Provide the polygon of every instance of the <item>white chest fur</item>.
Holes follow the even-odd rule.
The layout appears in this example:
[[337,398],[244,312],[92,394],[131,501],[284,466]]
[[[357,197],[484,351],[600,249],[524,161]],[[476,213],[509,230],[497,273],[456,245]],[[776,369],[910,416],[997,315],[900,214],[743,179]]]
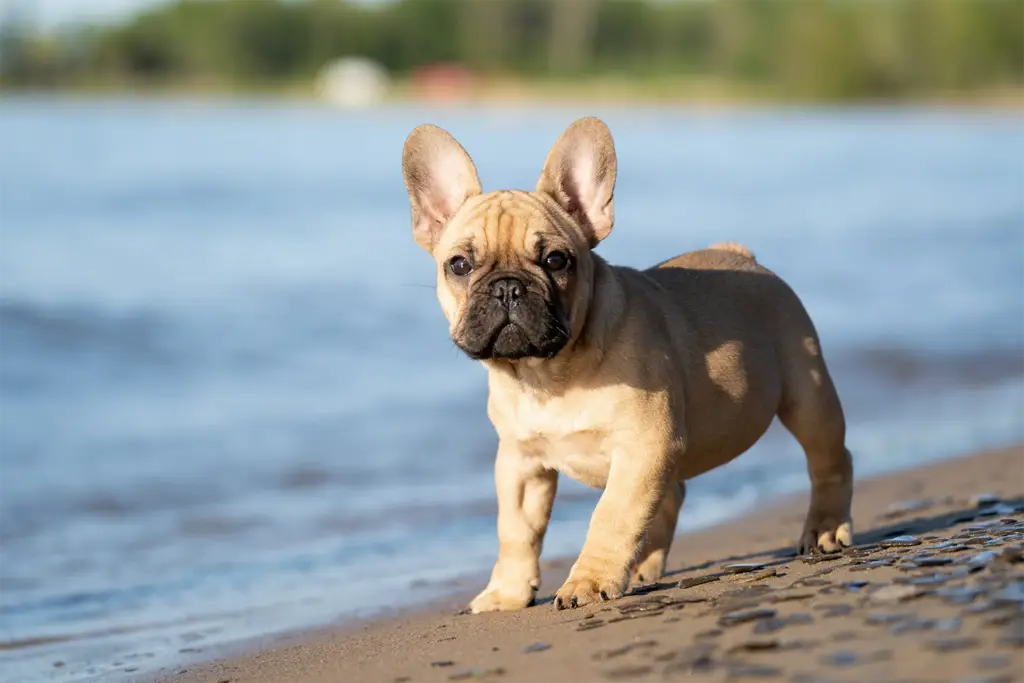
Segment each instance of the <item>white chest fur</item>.
[[514,445],[524,458],[537,459],[545,468],[553,469],[589,486],[603,488],[607,482],[613,449],[614,407],[618,402],[595,395],[595,390],[589,390],[584,401],[581,392],[569,392],[561,396],[539,396],[530,392],[492,392],[489,404],[489,413],[503,443]]

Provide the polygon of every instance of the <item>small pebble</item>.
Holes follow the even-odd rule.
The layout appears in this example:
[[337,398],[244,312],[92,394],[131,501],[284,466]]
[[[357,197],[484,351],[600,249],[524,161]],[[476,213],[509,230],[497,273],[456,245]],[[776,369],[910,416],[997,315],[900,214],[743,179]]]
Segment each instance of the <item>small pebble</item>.
[[823,656],[822,659],[823,663],[839,667],[852,666],[891,659],[891,652],[885,650],[862,654],[851,651],[839,651]]
[[849,615],[853,610],[852,606],[841,604],[835,605],[819,606],[815,609],[819,609],[822,611],[822,615],[826,618],[831,618]]
[[913,615],[902,613],[886,613],[880,614],[869,615],[865,621],[867,624],[876,625],[882,624],[880,625],[890,624],[913,618]]
[[933,629],[936,624],[935,620],[927,619],[922,619],[915,616],[906,620],[898,622],[890,627],[890,634],[899,635],[904,633],[920,631]]
[[804,578],[793,582],[790,587],[799,587],[829,586],[833,583],[828,580],[817,578]]
[[625,645],[620,647],[598,651],[592,655],[592,659],[600,661],[615,658],[629,653],[635,650],[649,648],[657,646],[658,642],[654,640],[646,640]]
[[694,635],[694,638],[698,640],[711,639],[722,635],[723,631],[720,629],[711,629],[709,630],[702,631]]
[[801,556],[800,559],[804,564],[810,565],[842,559],[845,556],[836,552],[831,554],[814,554]]
[[504,675],[505,669],[501,667],[487,669],[472,669],[450,675],[448,679],[453,681],[466,680]]
[[997,504],[995,505],[989,506],[978,509],[977,514],[982,517],[1001,515],[1008,515],[1013,514],[1016,510],[1016,508],[1008,505]]
[[977,508],[989,506],[1002,502],[1001,501],[1000,497],[991,493],[981,493],[973,495],[970,501],[971,505]]
[[743,641],[731,647],[728,652],[753,652],[775,650],[780,648],[780,642],[776,639],[754,639]]
[[1017,603],[1022,608],[1024,608],[1024,581],[1016,581],[1007,584],[997,593],[991,597],[998,603]]
[[547,650],[551,648],[551,644],[544,642],[535,642],[524,647],[522,651],[525,653],[532,653],[541,652]]
[[843,552],[862,554],[869,554],[877,551],[881,549],[880,545],[877,543],[866,543],[845,548]]
[[679,658],[665,669],[664,676],[670,676],[676,674],[688,675],[712,672],[717,664],[711,653],[717,646],[713,643],[700,643],[678,651]]
[[782,674],[782,669],[770,666],[738,662],[729,664],[726,677],[727,681],[739,680],[746,678],[768,678],[778,676]]
[[987,535],[970,535],[960,539],[963,544],[970,546],[980,546],[992,540],[992,537]]
[[741,610],[728,613],[719,618],[718,623],[721,626],[731,626],[756,620],[774,617],[777,610],[760,608],[759,609]]
[[722,566],[723,570],[731,574],[747,573],[760,570],[764,568],[764,564],[756,563],[736,563]]
[[741,580],[746,583],[750,583],[774,577],[778,575],[776,568],[769,568],[742,578]]
[[438,660],[436,661],[432,661],[430,664],[431,667],[438,668],[453,666],[455,661],[447,660]]
[[764,635],[776,632],[788,626],[813,623],[813,617],[809,614],[798,613],[782,617],[773,617],[758,620],[753,629],[754,635]]
[[606,625],[604,621],[599,619],[596,619],[592,621],[587,621],[579,623],[576,630],[579,632],[594,630],[602,627]]
[[874,592],[870,595],[870,601],[878,603],[888,603],[901,602],[918,597],[924,593],[921,590],[908,585],[888,585]]
[[794,592],[790,593],[782,593],[771,596],[770,600],[774,603],[810,599],[816,595],[812,592]]
[[[964,614],[983,614],[1001,610],[1000,606],[990,600],[985,600],[979,603],[971,605],[965,609]],[[993,621],[994,625],[1000,625],[1007,622],[1005,621],[997,623]]]
[[877,568],[882,567],[891,566],[896,563],[897,558],[893,557],[888,557],[866,562],[864,566],[868,568]]
[[952,574],[937,572],[932,574],[918,575],[906,577],[897,577],[894,581],[898,584],[925,586],[941,585],[953,578]]
[[936,639],[928,642],[927,647],[940,653],[951,652],[976,647],[979,643],[978,639],[970,636],[956,636],[946,638]]
[[704,576],[687,578],[680,580],[676,587],[682,589],[690,588],[711,582],[718,581],[721,577],[714,575],[706,575]]
[[954,541],[943,541],[943,542],[933,545],[927,547],[926,550],[932,551],[949,552],[954,552],[966,549],[966,547],[961,544]]
[[955,586],[956,587],[944,588],[936,591],[936,595],[942,597],[947,604],[959,605],[962,604],[970,604],[979,595],[984,592],[980,589],[975,587]]
[[907,547],[921,545],[922,541],[916,537],[909,535],[901,535],[884,540],[880,544],[882,548],[890,548]]

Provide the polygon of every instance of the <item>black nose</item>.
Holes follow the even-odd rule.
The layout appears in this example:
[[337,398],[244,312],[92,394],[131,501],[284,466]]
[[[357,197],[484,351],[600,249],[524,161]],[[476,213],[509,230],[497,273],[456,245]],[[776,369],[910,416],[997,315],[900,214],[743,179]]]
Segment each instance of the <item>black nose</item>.
[[525,295],[525,286],[522,281],[514,277],[506,277],[493,281],[490,286],[490,291],[493,296],[502,301],[507,307],[508,305]]

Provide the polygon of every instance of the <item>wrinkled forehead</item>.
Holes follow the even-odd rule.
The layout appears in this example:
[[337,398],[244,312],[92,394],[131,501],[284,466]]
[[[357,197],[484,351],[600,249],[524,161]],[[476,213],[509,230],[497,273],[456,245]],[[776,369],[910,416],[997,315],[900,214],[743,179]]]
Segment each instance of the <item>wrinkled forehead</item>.
[[538,195],[522,191],[496,191],[475,197],[466,202],[446,228],[439,243],[439,248],[444,253],[459,253],[478,257],[521,254],[536,255],[556,242],[559,248],[572,246],[572,232],[566,224],[566,219]]

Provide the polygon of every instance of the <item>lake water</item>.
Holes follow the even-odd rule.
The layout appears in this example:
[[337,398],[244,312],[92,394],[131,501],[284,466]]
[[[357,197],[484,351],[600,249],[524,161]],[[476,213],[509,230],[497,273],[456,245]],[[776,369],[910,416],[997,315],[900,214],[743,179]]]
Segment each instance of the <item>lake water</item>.
[[[532,187],[551,142],[578,115],[597,112],[610,124],[620,153],[615,232],[598,250],[612,262],[641,267],[718,240],[741,240],[796,289],[813,315],[847,411],[850,446],[861,476],[909,466],[972,449],[1024,440],[1024,119],[1012,114],[884,110],[704,112],[673,110],[388,109],[348,114],[304,103],[4,99],[0,113],[0,665],[7,681],[110,680],[173,663],[240,638],[329,622],[438,596],[452,577],[484,575],[496,551],[492,461],[496,439],[485,416],[485,372],[454,349],[433,293],[433,262],[413,243],[400,167],[401,145],[412,127],[427,120],[448,127],[475,157],[485,188]],[[789,436],[775,428],[750,454],[693,482],[679,527],[694,528],[739,514],[775,494],[807,488],[803,456]],[[597,494],[579,485],[563,483],[545,550],[548,557],[577,553]]]

